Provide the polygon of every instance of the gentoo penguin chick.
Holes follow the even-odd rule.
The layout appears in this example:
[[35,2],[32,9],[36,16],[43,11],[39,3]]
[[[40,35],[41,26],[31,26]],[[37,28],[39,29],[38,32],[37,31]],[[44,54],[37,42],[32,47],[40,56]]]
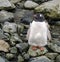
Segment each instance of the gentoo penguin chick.
[[34,15],[34,19],[32,23],[31,23],[27,33],[27,37],[29,45],[31,45],[33,50],[36,50],[38,47],[41,51],[44,50],[44,46],[48,45],[47,44],[48,39],[51,40],[51,36],[48,26],[48,24],[45,19],[43,15],[39,13],[38,13]]

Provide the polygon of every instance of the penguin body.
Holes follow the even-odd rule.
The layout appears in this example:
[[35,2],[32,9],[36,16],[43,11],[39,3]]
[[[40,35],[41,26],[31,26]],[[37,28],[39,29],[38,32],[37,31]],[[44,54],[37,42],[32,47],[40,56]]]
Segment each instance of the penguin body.
[[38,46],[43,46],[47,45],[48,38],[48,36],[50,40],[51,38],[50,32],[47,26],[47,23],[44,21],[39,22],[41,21],[37,21],[33,20],[33,21],[30,25],[30,27],[27,34],[27,37],[29,45]]

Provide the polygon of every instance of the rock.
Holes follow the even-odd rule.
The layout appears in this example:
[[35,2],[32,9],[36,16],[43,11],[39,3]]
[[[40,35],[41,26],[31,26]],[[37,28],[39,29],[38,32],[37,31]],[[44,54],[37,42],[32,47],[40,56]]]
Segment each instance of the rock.
[[60,53],[60,46],[56,45],[58,44],[49,43],[48,46],[49,48],[55,52]]
[[49,59],[54,60],[58,55],[58,53],[48,53],[44,55],[47,56]]
[[0,10],[3,9],[7,9],[5,10],[10,9],[14,9],[15,8],[14,4],[10,3],[9,0],[0,0]]
[[10,53],[7,53],[6,56],[7,60],[8,58],[9,60],[14,58],[14,55]]
[[16,12],[14,14],[14,20],[16,23],[20,23],[21,18],[23,17],[26,11],[27,10],[16,10]]
[[38,3],[42,3],[50,0],[32,0]]
[[3,40],[0,40],[0,51],[8,52],[10,47],[8,43]]
[[56,62],[60,62],[60,56],[59,54],[56,58]]
[[0,10],[0,22],[4,22],[13,20],[14,18],[14,17],[13,13],[2,10],[1,12]]
[[22,56],[20,54],[18,57],[18,62],[23,62],[24,60]]
[[32,1],[26,1],[24,5],[25,8],[29,8],[30,9],[34,8],[38,6],[38,4]]
[[19,43],[21,44],[17,44],[16,47],[21,51],[19,52],[26,51],[28,48],[28,43]]
[[28,60],[30,57],[31,56],[27,53],[23,52],[22,54],[24,59]]
[[5,62],[5,59],[0,56],[0,62]]
[[17,32],[17,25],[14,23],[5,22],[3,27],[3,31],[8,33],[12,33]]
[[58,0],[54,0],[46,2],[35,8],[36,13],[37,12],[41,12],[44,13],[45,16],[55,19],[55,18],[58,19],[60,18],[60,0],[56,1]]
[[44,47],[44,51],[40,51],[40,49],[34,50],[36,51],[32,50],[32,47],[30,47],[28,51],[28,53],[29,55],[34,57],[35,56],[39,56],[44,54],[47,53],[48,50],[45,48]]
[[28,62],[54,62],[52,61],[45,56],[41,56],[39,57],[33,58]]
[[[23,24],[25,21],[25,24],[29,24],[33,19],[33,13],[35,13],[31,10],[17,10],[14,14],[14,21],[19,24],[20,23],[22,22]],[[21,20],[22,18],[23,20],[24,21]]]
[[12,47],[11,49],[10,47],[10,52],[16,54],[17,52],[17,48],[16,47]]
[[15,4],[21,1],[22,0],[8,0],[11,2]]
[[20,42],[18,43],[23,42],[20,38],[18,34],[17,33],[13,33],[15,34],[12,34],[10,38],[10,42],[16,42],[14,43]]
[[20,35],[24,28],[24,26],[19,24],[17,26],[17,33]]
[[60,21],[58,21],[57,20],[56,25],[60,26]]
[[0,31],[0,39],[6,39],[7,37],[3,34],[3,30],[1,28]]
[[34,12],[33,11],[29,11],[27,10],[22,18],[21,17],[20,23],[22,23],[26,25],[29,25],[33,20],[33,14]]

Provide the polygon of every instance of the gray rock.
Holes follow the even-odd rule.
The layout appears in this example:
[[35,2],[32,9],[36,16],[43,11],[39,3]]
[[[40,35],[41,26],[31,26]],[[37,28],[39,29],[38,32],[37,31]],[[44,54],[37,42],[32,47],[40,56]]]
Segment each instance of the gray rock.
[[12,35],[11,33],[10,42],[16,42],[14,43],[20,42],[18,43],[23,42],[20,38],[18,34],[17,33],[13,33]]
[[19,52],[26,51],[28,48],[28,43],[19,43],[21,44],[17,44],[16,47],[21,51]]
[[1,12],[0,10],[0,22],[11,21],[14,17],[13,13],[2,10]]
[[47,16],[51,18],[55,18],[53,19],[58,18],[56,19],[60,18],[60,0],[56,1],[58,0],[54,0],[46,2],[35,8],[36,11],[38,12],[42,12]]
[[8,58],[9,60],[14,58],[14,55],[10,53],[7,53],[6,56],[7,60]]
[[11,2],[15,4],[16,3],[20,2],[22,0],[8,0]]
[[36,51],[32,50],[32,47],[30,47],[28,51],[28,53],[29,55],[34,57],[35,56],[39,56],[44,54],[48,52],[49,51],[45,48],[44,47],[44,51],[39,50],[41,49],[34,50]]
[[15,8],[14,4],[10,3],[9,0],[0,0],[0,10],[3,9],[11,9]]
[[27,60],[30,58],[30,55],[27,53],[23,55],[23,58]]
[[27,10],[17,10],[14,14],[14,21],[17,23],[19,23],[21,19],[24,15],[26,11]]
[[5,62],[5,59],[1,57],[0,58],[0,62]]
[[3,31],[8,33],[12,33],[17,32],[17,25],[14,23],[5,22],[3,26]]
[[7,52],[9,52],[9,48],[10,48],[9,44],[5,41],[4,40],[0,40],[0,51]]
[[16,62],[23,62],[24,60],[22,56],[20,54],[18,57],[18,61]]
[[60,56],[59,54],[56,58],[56,62],[60,62]]
[[60,26],[60,21],[58,21],[57,20],[56,25]]
[[28,9],[34,8],[38,6],[38,4],[32,1],[26,1],[24,5],[25,8],[30,8]]
[[3,30],[1,28],[0,31],[0,39],[6,39],[7,37],[3,34]]
[[17,48],[16,47],[12,47],[11,49],[10,47],[10,52],[16,54],[17,52]]
[[54,60],[58,55],[58,53],[48,53],[44,55],[47,56],[49,59]]
[[56,45],[58,44],[48,43],[48,47],[55,52],[60,53],[60,46]]
[[26,25],[29,25],[33,20],[33,16],[34,12],[32,11],[27,10],[24,15],[21,19],[20,22]]
[[52,61],[45,56],[41,56],[39,57],[33,58],[28,62],[54,62]]

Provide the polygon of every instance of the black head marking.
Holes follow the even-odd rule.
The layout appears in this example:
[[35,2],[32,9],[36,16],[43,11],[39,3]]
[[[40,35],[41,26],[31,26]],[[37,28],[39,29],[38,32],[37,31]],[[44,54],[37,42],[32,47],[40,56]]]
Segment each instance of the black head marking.
[[34,20],[40,22],[46,21],[45,20],[45,18],[43,14],[38,13],[34,15]]

